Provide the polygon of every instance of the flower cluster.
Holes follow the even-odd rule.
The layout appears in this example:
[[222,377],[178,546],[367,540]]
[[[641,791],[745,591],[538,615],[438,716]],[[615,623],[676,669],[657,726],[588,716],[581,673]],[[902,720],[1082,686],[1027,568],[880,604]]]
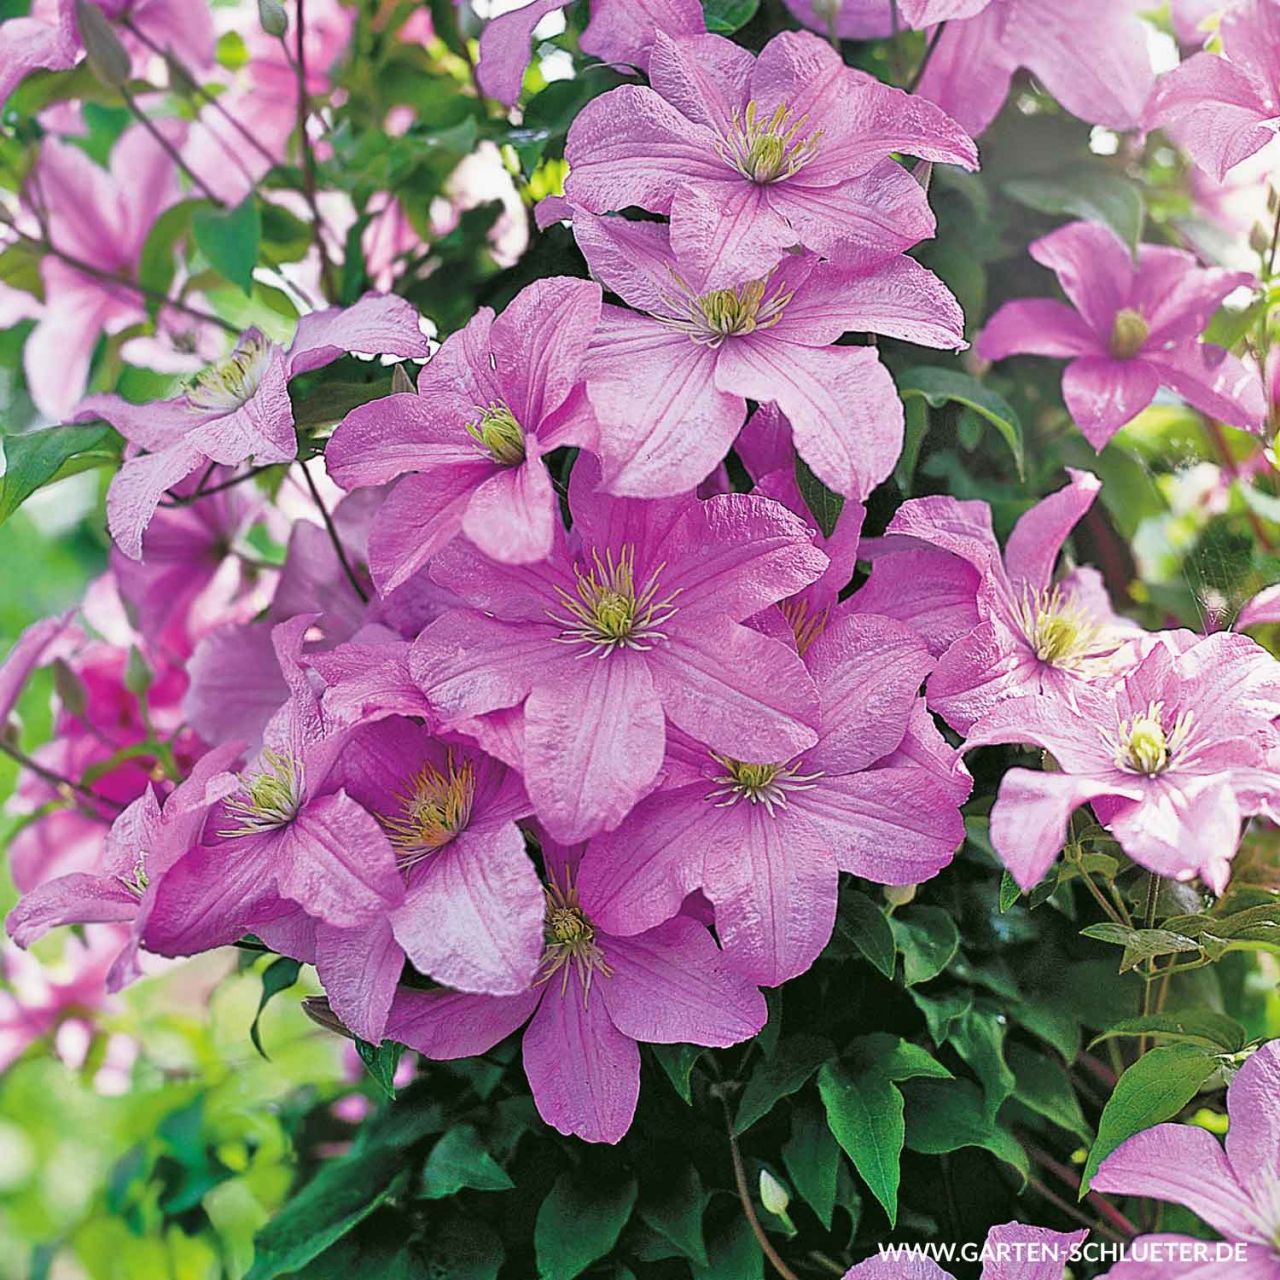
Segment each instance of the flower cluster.
[[[436,1060],[477,1056],[523,1028],[523,1063],[540,1115],[563,1134],[617,1143],[637,1110],[641,1044],[736,1045],[762,1030],[768,989],[809,971],[834,935],[842,874],[902,892],[946,872],[965,840],[973,751],[999,744],[1036,748],[1038,767],[1005,770],[990,812],[990,843],[1019,887],[1032,891],[1071,842],[1084,805],[1122,853],[1157,876],[1225,892],[1246,818],[1280,821],[1280,663],[1241,631],[1146,630],[1114,610],[1102,573],[1062,554],[1103,487],[1092,470],[1040,471],[1047,497],[1010,504],[936,494],[891,502],[908,420],[884,347],[956,353],[976,331],[975,369],[1025,354],[1067,360],[1061,390],[1070,418],[1096,452],[1165,390],[1211,420],[1262,434],[1272,417],[1256,351],[1237,356],[1205,336],[1225,298],[1258,282],[1164,245],[1131,245],[1098,221],[1063,224],[1029,246],[1066,297],[1007,300],[982,326],[911,252],[935,233],[929,175],[945,166],[960,184],[1019,67],[1029,68],[1071,113],[1117,130],[1159,125],[1220,177],[1273,128],[1280,25],[1274,0],[1247,0],[1222,25],[1222,42],[1155,84],[1129,0],[1050,6],[1039,0],[905,0],[886,6],[788,1],[801,23],[752,51],[706,29],[698,3],[596,3],[581,48],[641,73],[589,100],[566,133],[567,179],[537,206],[537,224],[580,256],[581,275],[540,275],[430,343],[413,302],[379,290],[304,311],[289,336],[249,326],[229,349],[201,311],[153,300],[137,284],[152,230],[235,131],[225,108],[124,132],[104,170],[71,142],[45,141],[12,226],[28,240],[54,227],[25,356],[33,398],[51,415],[112,426],[126,443],[105,499],[112,560],[81,610],[31,627],[0,669],[0,709],[7,718],[32,670],[51,666],[58,699],[53,741],[24,761],[9,934],[23,948],[59,924],[110,924],[110,990],[138,975],[140,952],[182,957],[251,938],[316,969],[333,1016],[363,1042],[394,1040]],[[213,36],[156,2],[45,7],[0,26],[6,73],[67,68],[116,28],[130,59],[165,48],[195,68],[209,62]],[[98,336],[147,321],[194,366],[178,394],[145,402],[87,389]],[[836,37],[886,33],[890,11],[937,35],[915,93],[845,65]],[[536,24],[559,5],[537,0],[486,27],[477,84],[500,103],[517,101]],[[1274,1206],[1264,1190],[1206,1200],[1205,1217],[1237,1238],[1275,1248]],[[1258,1053],[1232,1087],[1247,1156],[1260,1162],[1275,1057]],[[327,415],[301,412],[318,370],[343,360],[358,394]],[[1094,1186],[1144,1192],[1145,1151],[1114,1154]],[[266,108],[247,182],[288,140]],[[272,48],[260,48],[257,83],[226,90],[270,105]],[[1203,1142],[1153,1129],[1150,1144],[1203,1161]],[[1276,620],[1275,588],[1240,615],[1239,628]],[[385,267],[416,240],[386,222]],[[330,244],[316,223],[315,271],[328,280]],[[856,1266],[849,1280],[891,1274],[883,1262]]]

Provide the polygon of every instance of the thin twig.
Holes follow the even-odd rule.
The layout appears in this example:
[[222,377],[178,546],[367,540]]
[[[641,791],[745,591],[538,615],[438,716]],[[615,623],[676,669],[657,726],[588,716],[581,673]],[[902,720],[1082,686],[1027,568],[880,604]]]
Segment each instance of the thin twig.
[[930,36],[924,53],[920,62],[906,87],[907,92],[914,93],[922,80],[946,26],[946,22],[941,22],[934,29]]
[[185,173],[202,195],[217,207],[222,208],[224,203],[184,159],[174,145],[138,103],[136,99],[127,87],[121,85],[120,92],[131,113],[181,172]]
[[192,505],[196,502],[240,485],[279,464],[265,464],[253,468],[217,485],[197,489],[197,491],[186,495],[176,495],[159,503],[160,507],[167,509],[182,508]]
[[[1036,1164],[1052,1173],[1074,1192],[1078,1192],[1080,1184],[1078,1175],[1033,1144],[1024,1140],[1024,1146]],[[1090,1192],[1085,1201],[1093,1207],[1130,1238],[1139,1234],[1137,1227],[1122,1213],[1102,1196],[1095,1192]]]
[[297,87],[297,123],[303,180],[303,192],[312,220],[313,240],[319,257],[322,288],[328,301],[336,300],[332,266],[324,240],[324,229],[317,198],[317,179],[315,159],[307,129],[310,113],[310,103],[307,85],[305,42],[305,0],[297,0],[296,8],[294,69]]
[[71,793],[118,812],[122,812],[126,806],[87,787],[47,767],[1,738],[0,750],[21,766],[61,792],[69,800]]
[[314,479],[306,465],[302,463],[302,471],[310,492],[323,520],[330,539],[345,575],[354,591],[363,603],[368,603],[369,598],[348,559],[329,511],[324,503]]

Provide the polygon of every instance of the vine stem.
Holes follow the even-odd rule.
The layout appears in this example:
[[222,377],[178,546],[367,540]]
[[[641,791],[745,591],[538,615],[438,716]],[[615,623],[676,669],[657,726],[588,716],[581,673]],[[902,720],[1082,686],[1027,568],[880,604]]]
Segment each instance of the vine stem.
[[[1139,1234],[1138,1228],[1118,1209],[1098,1193],[1089,1192],[1085,1201],[1125,1235],[1116,1237],[1123,1240]],[[1031,1143],[1024,1143],[1028,1152],[1037,1165],[1052,1173],[1070,1189],[1078,1192],[1080,1183],[1078,1176],[1071,1170]],[[1108,1227],[1108,1233],[1115,1235]]]
[[314,153],[307,130],[310,113],[310,100],[307,85],[305,38],[306,29],[305,0],[297,0],[296,8],[294,69],[297,88],[297,126],[303,178],[303,194],[312,218],[313,239],[319,259],[323,294],[331,302],[336,298],[333,275],[333,268],[324,239],[324,228],[317,200],[317,177]]
[[369,598],[350,563],[332,518],[323,500],[315,481],[306,465],[302,464],[302,472],[313,499],[321,515],[330,539],[345,575],[352,588],[363,603],[368,603]]
[[117,813],[123,812],[125,806],[45,766],[4,740],[0,738],[0,751],[11,758],[24,769],[34,774],[69,798],[71,792]]
[[907,93],[914,93],[922,80],[945,28],[947,22],[942,22],[936,26],[930,36],[924,53],[920,62],[906,87]]
[[270,464],[254,467],[228,480],[215,485],[206,487],[200,484],[192,494],[175,496],[159,503],[160,507],[166,509],[180,508],[190,506],[201,500],[238,486],[279,464]]
[[224,203],[182,157],[179,151],[141,107],[134,95],[126,86],[121,86],[119,91],[130,112],[179,170],[188,177],[204,198],[220,209],[225,207]]

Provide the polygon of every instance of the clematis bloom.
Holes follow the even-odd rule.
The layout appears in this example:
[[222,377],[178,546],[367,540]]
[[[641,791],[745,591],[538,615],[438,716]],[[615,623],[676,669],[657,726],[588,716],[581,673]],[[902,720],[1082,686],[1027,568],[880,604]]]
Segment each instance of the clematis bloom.
[[345,488],[384,484],[409,472],[379,508],[370,535],[370,569],[381,592],[395,590],[461,531],[490,558],[510,564],[543,560],[550,552],[559,508],[543,456],[564,445],[593,447],[597,430],[581,382],[582,362],[599,321],[601,296],[598,284],[561,277],[538,282],[522,291],[499,318],[483,307],[463,330],[450,336],[419,376],[417,394],[400,394],[359,407],[342,421],[325,450],[331,477]]
[[1198,339],[1224,298],[1240,286],[1255,283],[1247,273],[1201,268],[1190,253],[1165,246],[1140,245],[1136,263],[1115,231],[1096,223],[1077,222],[1061,227],[1029,246],[1032,258],[1054,271],[1071,305],[1042,297],[1004,303],[981,332],[976,346],[983,359],[1000,360],[1017,353],[1070,358],[1061,385],[1068,410],[1094,448],[1100,451],[1115,432],[1149,405],[1161,385],[1171,389],[1197,410],[1232,425],[1257,430],[1266,414],[1261,380],[1234,355]]
[[476,719],[509,709],[516,715],[522,770],[538,816],[557,839],[575,840],[616,825],[654,782],[661,767],[667,720],[726,752],[751,750],[761,758],[789,757],[813,744],[814,685],[792,649],[741,624],[744,619],[818,578],[826,564],[801,522],[772,501],[739,495],[642,503],[601,494],[581,458],[571,479],[572,539],[558,530],[552,556],[534,566],[500,566],[458,541],[432,561],[431,575],[463,598],[469,607],[450,611],[423,631],[410,654],[411,672],[447,730],[484,735]]
[[710,289],[737,286],[762,276],[796,245],[839,259],[869,250],[894,254],[932,234],[934,226],[923,187],[889,156],[900,151],[929,160],[977,168],[977,149],[965,133],[937,107],[848,67],[828,44],[807,33],[782,33],[768,43],[758,57],[728,40],[710,35],[673,41],[659,34],[650,64],[651,88],[624,85],[591,101],[572,124],[565,149],[571,167],[564,194],[571,203],[598,215],[634,206],[671,216],[671,244],[676,257],[687,259],[702,251],[708,236],[707,209],[721,215],[714,253],[704,259],[704,282]]
[[1177,1245],[1195,1243],[1188,1236],[1142,1236],[1133,1243],[1134,1259],[1120,1263],[1107,1274],[1110,1280],[1280,1280],[1280,1202],[1275,1191],[1280,1184],[1280,1117],[1276,1104],[1280,1096],[1280,1041],[1260,1047],[1237,1072],[1226,1093],[1230,1122],[1224,1149],[1212,1134],[1196,1125],[1169,1123],[1154,1126],[1127,1139],[1103,1161],[1091,1184],[1096,1190],[1173,1202],[1191,1210],[1230,1241],[1245,1246],[1248,1261],[1178,1262]]
[[108,526],[119,549],[133,560],[141,557],[143,535],[164,493],[205,464],[235,466],[252,457],[258,464],[290,462],[296,455],[297,443],[288,380],[323,366],[352,351],[409,357],[424,357],[428,349],[412,305],[395,296],[369,294],[348,309],[333,308],[301,317],[291,346],[286,350],[256,329],[247,330],[229,358],[199,374],[180,397],[138,406],[115,394],[91,396],[80,404],[76,419],[104,418],[142,452],[127,458],[112,482],[107,499]]
[[[1088,1237],[1088,1230],[1060,1233],[1014,1222],[993,1227],[988,1233],[982,1254],[984,1260],[981,1280],[1061,1280],[1074,1252]],[[955,1280],[931,1259],[918,1255],[899,1257],[879,1257],[860,1263],[846,1273],[843,1280]]]
[[638,1042],[729,1046],[753,1036],[764,1023],[768,1012],[759,990],[731,970],[705,926],[683,915],[635,936],[617,937],[597,925],[597,914],[608,905],[606,898],[579,890],[574,880],[581,849],[562,848],[548,841],[542,845],[547,877],[544,948],[538,978],[527,993],[502,997],[469,995],[448,990],[401,990],[392,1006],[386,1034],[429,1058],[448,1060],[484,1053],[528,1022],[523,1039],[523,1063],[538,1111],[549,1125],[590,1142],[617,1143],[630,1127],[639,1093],[640,1065]]
[[1132,859],[1161,876],[1183,880],[1199,876],[1218,894],[1226,887],[1244,816],[1274,810],[1280,785],[1266,761],[1276,742],[1273,723],[1280,700],[1280,683],[1274,659],[1247,637],[1223,632],[1198,640],[1177,632],[1155,645],[1139,665],[1109,688],[1081,683],[1070,700],[1044,696],[1019,697],[1000,702],[970,729],[965,750],[996,743],[1030,743],[1052,754],[1058,768],[1040,773],[1015,767],[1005,774],[991,817],[991,840],[1012,875],[1025,891],[1038,883],[1065,842],[1070,814],[1087,803]]

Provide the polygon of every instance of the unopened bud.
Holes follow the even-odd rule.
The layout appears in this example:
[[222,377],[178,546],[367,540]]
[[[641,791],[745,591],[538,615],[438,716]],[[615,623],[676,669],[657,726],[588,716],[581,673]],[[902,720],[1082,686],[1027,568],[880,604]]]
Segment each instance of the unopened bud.
[[154,680],[154,673],[150,664],[146,658],[136,646],[130,646],[124,676],[125,689],[136,696],[141,696],[147,692]]
[[171,51],[166,51],[163,56],[169,86],[172,91],[180,96],[189,98],[195,96],[198,90],[195,81],[183,63]]
[[86,0],[76,0],[76,19],[90,68],[97,79],[107,88],[120,89],[128,84],[130,73],[130,59],[127,51],[101,9]]
[[392,394],[414,393],[414,383],[403,365],[395,365],[392,376]]
[[63,658],[57,658],[51,665],[55,691],[63,709],[72,716],[82,720],[86,715],[87,699],[85,686],[80,678]]
[[288,15],[279,0],[258,0],[258,8],[260,24],[263,30],[269,35],[282,38],[288,31]]
[[759,1177],[759,1189],[761,1201],[766,1210],[775,1216],[782,1217],[786,1215],[790,1198],[786,1187],[766,1169],[762,1168]]
[[917,891],[917,885],[904,885],[900,886],[885,886],[883,890],[884,897],[890,906],[895,908],[907,905],[913,901]]

